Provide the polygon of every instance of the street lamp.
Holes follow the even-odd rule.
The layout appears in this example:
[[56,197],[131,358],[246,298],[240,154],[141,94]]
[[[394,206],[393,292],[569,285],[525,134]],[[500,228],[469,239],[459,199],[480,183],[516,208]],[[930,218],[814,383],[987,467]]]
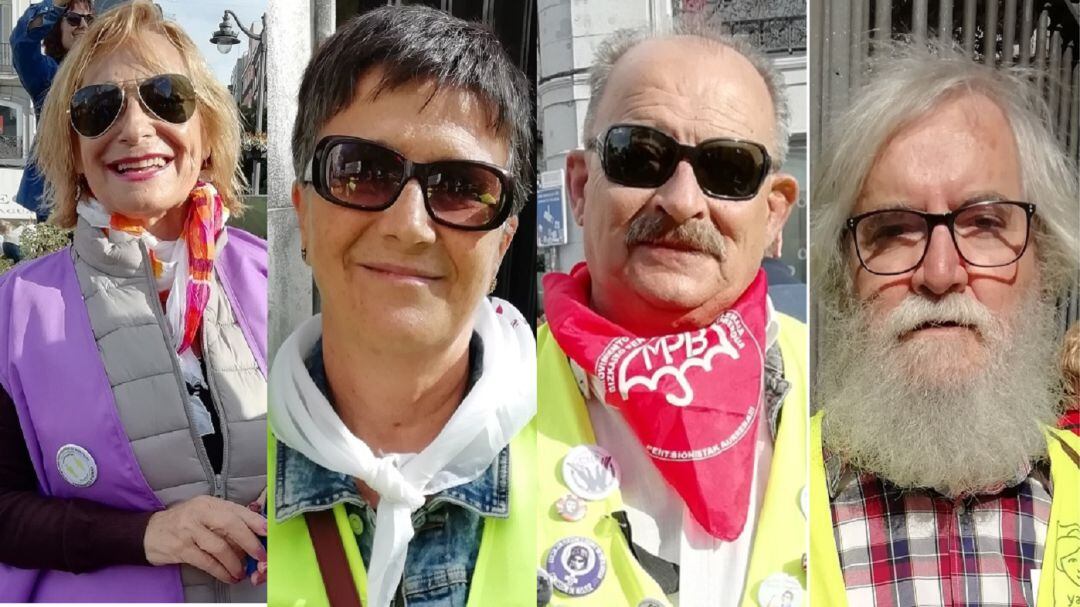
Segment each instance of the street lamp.
[[[263,28],[259,34],[255,34],[244,27],[239,17],[230,10],[226,9],[219,27],[210,40],[222,54],[228,54],[234,45],[238,44],[240,40],[230,24],[230,16],[245,35],[256,41],[262,41],[266,26],[266,17],[264,13],[261,18]],[[265,69],[266,53],[264,44],[260,44],[256,50],[256,101],[257,105],[255,134],[263,132],[263,117],[265,93]],[[252,186],[254,194],[258,196],[261,173],[261,159],[255,158],[252,176]]]

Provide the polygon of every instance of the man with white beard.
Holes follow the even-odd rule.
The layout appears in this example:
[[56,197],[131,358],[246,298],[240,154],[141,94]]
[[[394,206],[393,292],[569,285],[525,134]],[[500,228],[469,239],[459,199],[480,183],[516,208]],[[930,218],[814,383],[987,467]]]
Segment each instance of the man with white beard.
[[1080,605],[1080,580],[1067,575],[1080,529],[1080,443],[1073,434],[1052,429],[1059,413],[1061,377],[1054,355],[1059,341],[1055,300],[1077,276],[1079,208],[1075,172],[1043,120],[1046,110],[1027,74],[979,65],[948,49],[924,50],[896,47],[833,127],[812,193],[812,282],[820,308],[819,352],[811,440],[811,604],[860,607],[1036,606]]

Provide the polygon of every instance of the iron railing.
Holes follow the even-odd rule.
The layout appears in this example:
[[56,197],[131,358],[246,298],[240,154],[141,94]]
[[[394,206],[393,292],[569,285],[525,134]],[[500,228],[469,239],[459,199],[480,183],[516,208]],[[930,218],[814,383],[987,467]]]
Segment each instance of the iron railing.
[[744,36],[759,50],[774,53],[781,52],[792,53],[805,50],[807,45],[806,3],[800,0],[772,0],[765,2],[754,0],[680,0],[675,3],[675,13],[680,14],[700,14],[709,19],[717,19],[729,33]]

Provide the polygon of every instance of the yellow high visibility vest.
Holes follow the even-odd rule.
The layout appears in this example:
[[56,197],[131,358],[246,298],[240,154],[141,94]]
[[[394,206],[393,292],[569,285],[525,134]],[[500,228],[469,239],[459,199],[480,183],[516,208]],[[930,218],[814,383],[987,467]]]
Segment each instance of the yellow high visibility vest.
[[[543,569],[550,548],[563,538],[578,536],[589,538],[601,546],[607,561],[607,573],[596,590],[586,595],[571,598],[556,591],[552,606],[638,607],[650,599],[661,605],[670,606],[670,602],[657,584],[638,563],[611,513],[624,509],[620,491],[615,490],[603,500],[589,502],[585,518],[575,522],[563,520],[554,507],[556,501],[571,491],[560,475],[562,458],[575,446],[596,443],[586,405],[565,355],[551,335],[547,325],[538,331],[538,424],[539,536],[537,562]],[[778,431],[763,505],[759,517],[743,595],[736,603],[742,607],[756,607],[760,583],[771,575],[785,573],[794,577],[806,588],[802,560],[806,552],[806,521],[800,507],[801,494],[806,485],[807,463],[806,326],[794,319],[778,313],[780,326],[779,341],[784,362],[784,374],[790,388],[783,405],[782,422]],[[736,604],[718,588],[716,606]]]
[[[484,517],[481,543],[471,583],[467,607],[534,607],[536,603],[536,569],[531,565],[536,543],[536,484],[533,480],[536,463],[536,429],[534,420],[515,436],[510,445],[510,477],[509,516],[504,519]],[[272,435],[268,438],[268,460],[270,467],[267,490],[269,521],[268,545],[270,568],[268,572],[268,607],[328,607],[328,600],[305,519],[300,514],[278,524],[274,516],[276,441]],[[333,512],[356,587],[363,603],[367,607],[367,577],[356,539],[343,505],[336,505]]]
[[[1041,607],[1070,607],[1080,604],[1080,438],[1067,431],[1047,428],[1046,433],[1050,457],[1054,493],[1040,573],[1036,606]],[[835,541],[822,451],[821,424],[823,412],[818,412],[811,421],[811,587],[811,605],[827,605],[831,607],[848,607],[846,591]]]

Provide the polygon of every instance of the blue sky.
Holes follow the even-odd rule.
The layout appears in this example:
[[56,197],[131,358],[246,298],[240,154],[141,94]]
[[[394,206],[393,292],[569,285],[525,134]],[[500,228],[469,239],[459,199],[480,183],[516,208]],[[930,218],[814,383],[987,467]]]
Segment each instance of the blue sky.
[[221,82],[227,85],[230,80],[232,69],[238,59],[247,48],[247,38],[236,26],[234,21],[232,26],[239,36],[241,43],[234,46],[229,54],[221,54],[209,40],[221,21],[225,9],[230,9],[241,18],[244,26],[250,30],[252,22],[259,22],[262,14],[266,11],[268,0],[155,0],[162,8],[166,16],[182,25],[189,35],[199,46],[210,66]]

